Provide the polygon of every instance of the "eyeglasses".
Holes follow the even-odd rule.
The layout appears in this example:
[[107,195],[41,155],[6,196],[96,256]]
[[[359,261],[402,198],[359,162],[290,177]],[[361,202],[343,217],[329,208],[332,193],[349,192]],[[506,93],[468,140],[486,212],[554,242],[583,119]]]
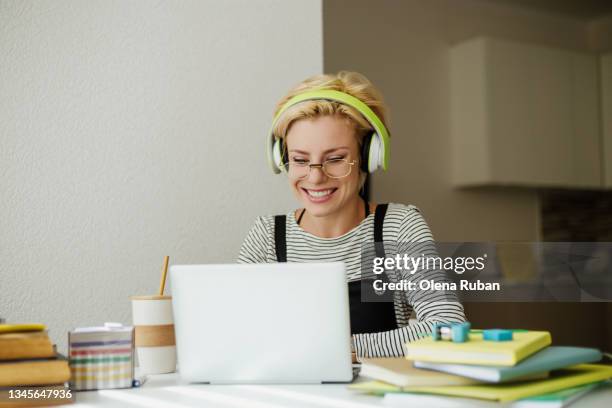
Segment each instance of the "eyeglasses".
[[346,177],[351,173],[352,167],[356,164],[356,160],[350,161],[346,159],[329,159],[320,164],[312,164],[308,161],[290,161],[282,166],[287,172],[289,177],[296,179],[304,179],[308,177],[312,168],[320,168],[327,177],[334,179],[338,179]]

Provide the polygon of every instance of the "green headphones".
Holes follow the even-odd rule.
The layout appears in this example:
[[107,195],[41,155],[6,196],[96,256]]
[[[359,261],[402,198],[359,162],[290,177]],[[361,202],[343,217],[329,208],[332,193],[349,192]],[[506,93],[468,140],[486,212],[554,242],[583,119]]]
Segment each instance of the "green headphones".
[[268,162],[274,173],[279,174],[283,165],[286,154],[282,139],[274,137],[273,130],[278,120],[287,109],[299,103],[310,100],[327,100],[339,102],[355,109],[362,114],[364,118],[368,121],[374,130],[363,141],[361,155],[361,166],[362,170],[370,173],[375,171],[380,168],[387,170],[389,159],[389,133],[380,118],[363,102],[357,98],[349,94],[343,92],[332,90],[315,90],[301,93],[295,96],[285,103],[274,118],[270,132],[266,139],[266,149]]

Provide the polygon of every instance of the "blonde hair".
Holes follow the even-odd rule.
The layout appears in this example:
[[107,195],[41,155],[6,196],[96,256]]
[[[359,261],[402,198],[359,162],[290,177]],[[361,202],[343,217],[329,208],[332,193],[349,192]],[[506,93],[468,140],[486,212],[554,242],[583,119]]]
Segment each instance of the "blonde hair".
[[[387,128],[386,107],[380,92],[364,75],[356,72],[341,71],[336,74],[320,74],[308,78],[291,89],[278,103],[275,110],[275,117],[288,100],[296,95],[307,91],[318,90],[335,90],[349,94],[359,99],[373,110]],[[321,116],[329,116],[336,115],[345,119],[355,128],[358,144],[360,148],[364,136],[373,130],[370,124],[356,109],[338,102],[323,100],[309,100],[297,104],[287,109],[276,122],[272,130],[274,136],[278,138],[284,138],[294,122],[303,119],[311,119]]]

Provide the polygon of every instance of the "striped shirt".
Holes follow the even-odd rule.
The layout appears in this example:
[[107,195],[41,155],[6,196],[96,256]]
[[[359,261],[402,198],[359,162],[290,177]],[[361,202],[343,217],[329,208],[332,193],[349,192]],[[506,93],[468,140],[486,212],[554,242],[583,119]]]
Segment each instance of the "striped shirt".
[[[463,308],[458,301],[449,301],[448,297],[441,298],[434,292],[404,291],[394,291],[394,305],[398,328],[386,332],[353,334],[353,346],[358,357],[396,357],[405,355],[404,344],[422,337],[424,333],[430,333],[434,322],[465,321]],[[303,230],[297,223],[293,211],[286,215],[286,236],[287,262],[330,262],[341,261],[345,263],[348,282],[360,280],[362,274],[361,265],[362,243],[374,243],[374,214],[370,214],[357,226],[347,233],[335,238],[320,238]],[[383,237],[384,242],[412,243],[433,242],[433,237],[427,224],[416,206],[390,203],[384,220]],[[238,263],[272,263],[277,262],[274,233],[274,216],[259,216],[242,244],[238,259]],[[436,279],[435,271],[428,271],[427,280]],[[414,311],[416,315],[416,323],[410,324],[409,319]],[[410,279],[418,279],[419,271]],[[433,252],[424,255],[437,255]],[[418,256],[424,252],[419,249]]]

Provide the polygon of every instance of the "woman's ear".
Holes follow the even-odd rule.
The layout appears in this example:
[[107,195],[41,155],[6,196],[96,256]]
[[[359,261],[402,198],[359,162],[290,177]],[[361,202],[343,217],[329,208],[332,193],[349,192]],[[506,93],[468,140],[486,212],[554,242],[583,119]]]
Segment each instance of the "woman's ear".
[[360,178],[359,182],[360,182],[359,196],[361,197],[367,201],[370,199],[369,194],[370,194],[369,189],[367,184],[368,180],[369,173],[364,172],[360,172]]
[[359,182],[359,186],[360,192],[363,192],[364,187],[367,179],[368,173],[364,172],[365,171],[360,171],[359,178],[360,176]]

